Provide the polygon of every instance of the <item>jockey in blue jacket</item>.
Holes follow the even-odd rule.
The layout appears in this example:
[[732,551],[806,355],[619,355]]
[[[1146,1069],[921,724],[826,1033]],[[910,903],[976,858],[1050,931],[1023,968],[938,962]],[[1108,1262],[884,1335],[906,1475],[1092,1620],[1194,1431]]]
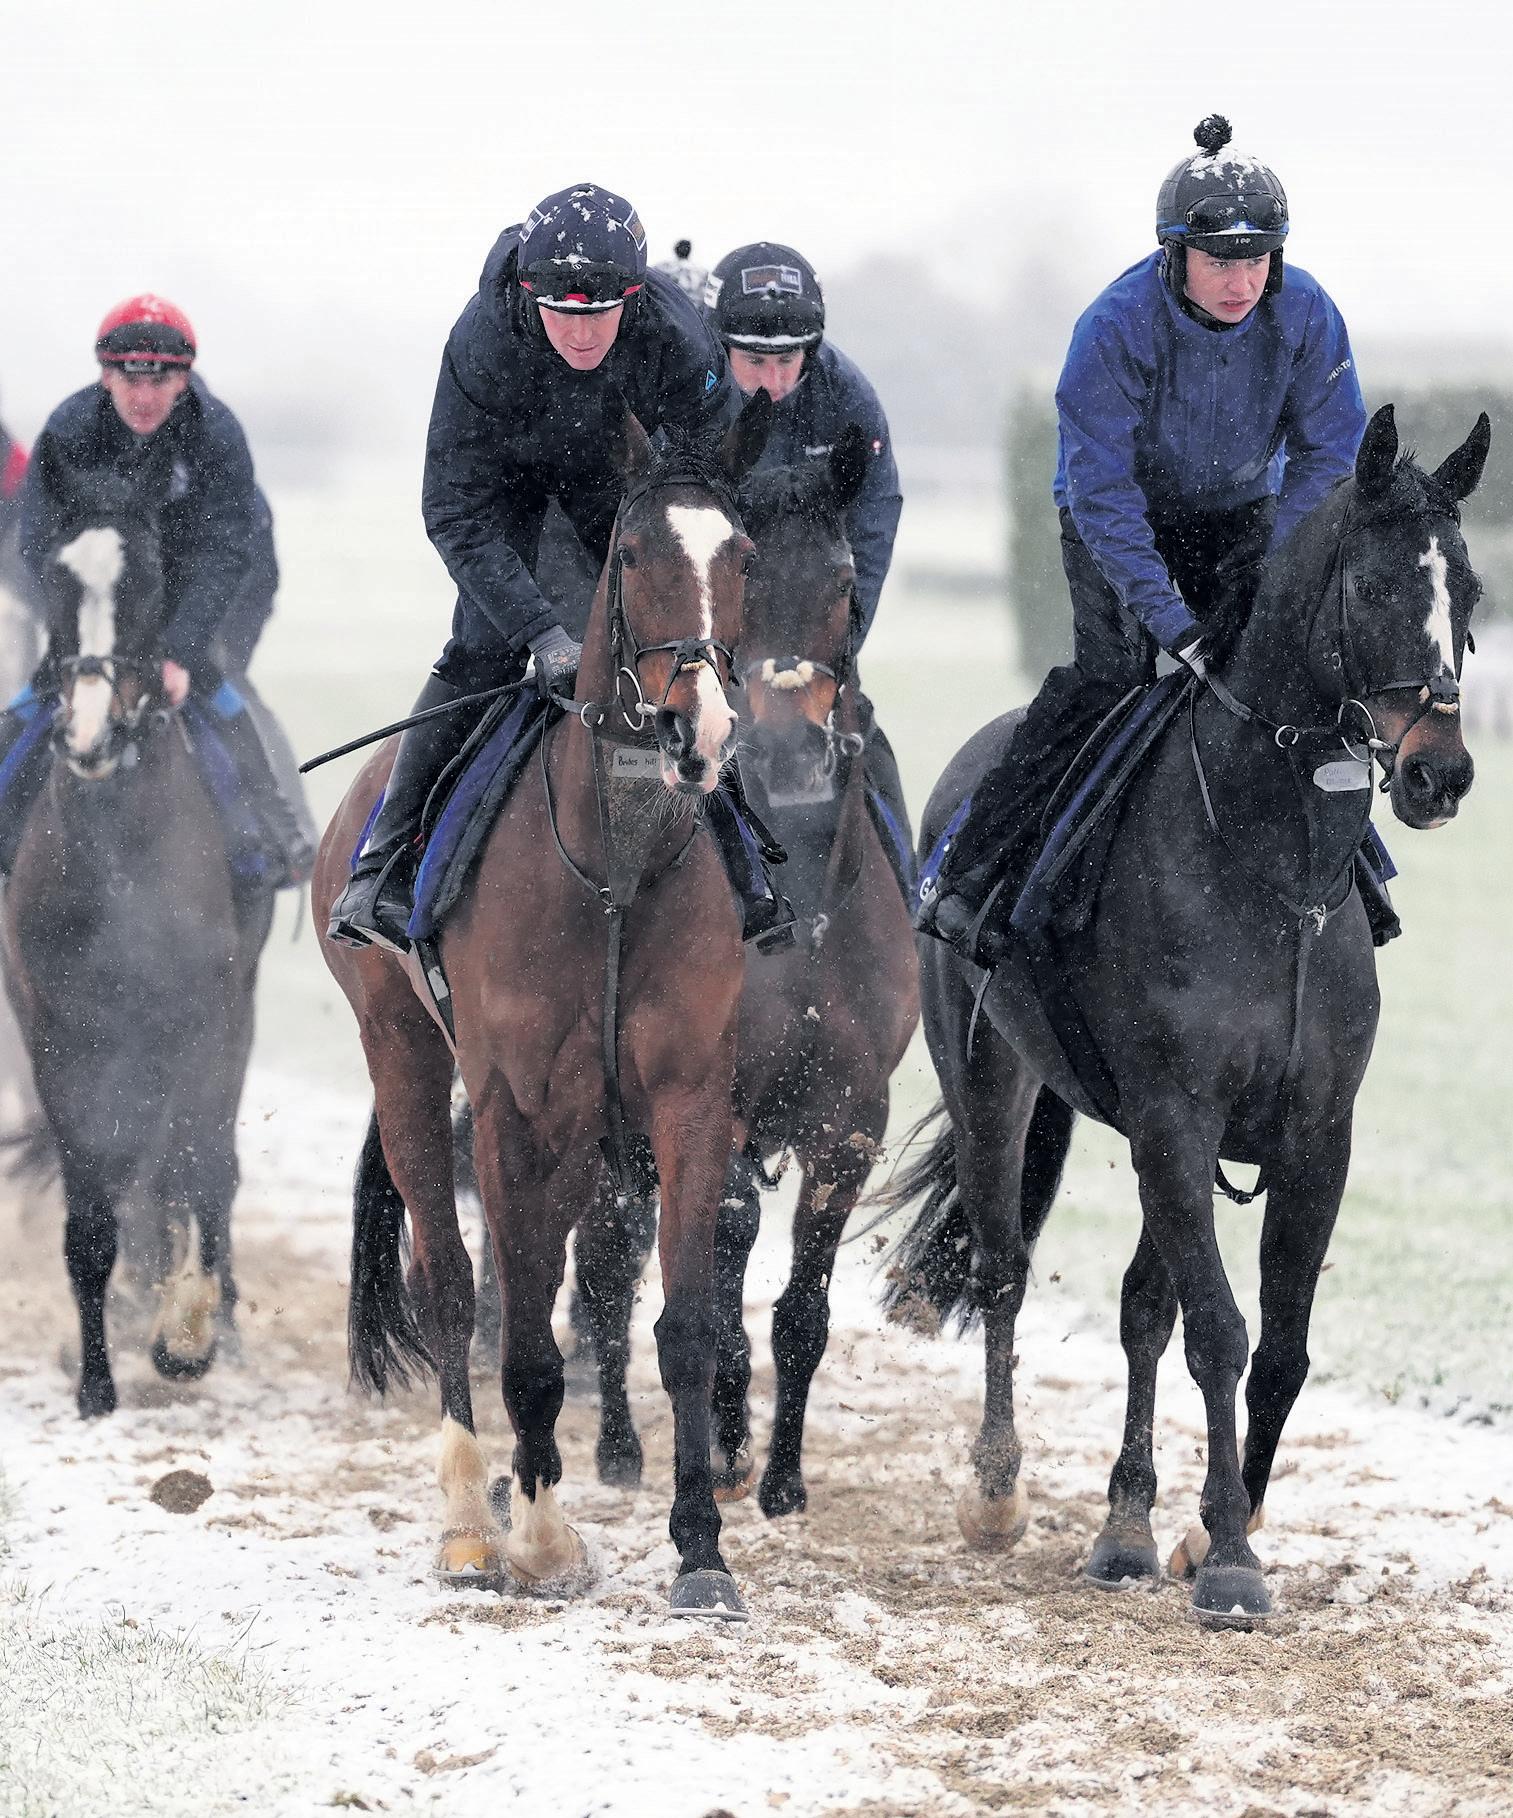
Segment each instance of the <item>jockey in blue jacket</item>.
[[[487,258],[477,291],[452,329],[442,359],[426,448],[422,506],[427,530],[459,590],[450,639],[415,704],[417,714],[520,677],[530,656],[542,691],[570,692],[582,647],[563,622],[570,612],[537,585],[543,520],[555,500],[582,544],[602,568],[623,489],[604,442],[604,407],[611,387],[623,395],[645,430],[715,431],[734,419],[739,403],[722,354],[699,310],[667,275],[647,270],[645,230],[627,200],[596,185],[579,184],[549,196],[520,224],[504,230]],[[477,724],[477,711],[465,708],[413,724],[403,736],[380,812],[329,922],[330,939],[405,950],[421,818],[432,786]],[[745,894],[746,938],[780,932],[786,906],[754,878],[718,791],[708,804],[709,824]]]
[[[706,292],[706,304],[738,387],[747,396],[766,389],[774,404],[773,423],[757,467],[799,466],[808,461],[823,462],[850,424],[860,425],[868,437],[871,455],[865,480],[845,519],[855,570],[860,626],[854,658],[872,625],[889,568],[903,503],[888,423],[877,394],[862,372],[826,335],[824,293],[813,267],[800,253],[781,243],[757,242],[734,249],[714,267]],[[913,842],[894,755],[864,696],[861,700],[867,732],[864,765],[869,784],[893,821],[892,835],[907,853]]]
[[[101,378],[57,406],[38,438],[21,488],[21,557],[44,599],[54,580],[52,557],[73,526],[88,520],[93,490],[137,473],[167,445],[172,457],[168,489],[158,521],[167,611],[163,636],[162,690],[170,706],[180,705],[192,687],[210,706],[265,832],[281,858],[280,884],[302,883],[314,865],[313,832],[296,778],[277,776],[260,728],[227,678],[218,636],[239,592],[249,563],[257,496],[251,457],[239,421],[192,370],[198,350],[193,328],[182,311],[162,297],[143,293],[116,306],[102,321],[95,342]],[[31,800],[20,780],[8,792],[0,861],[6,864]],[[15,710],[4,715],[0,746],[9,750],[24,720]],[[45,659],[33,688],[40,694],[55,685],[51,657]]]
[[[1285,192],[1268,166],[1228,149],[1229,123],[1211,115],[1194,132],[1200,150],[1174,167],[1160,187],[1157,212],[1158,249],[1116,279],[1078,320],[1057,389],[1061,448],[1054,488],[1073,614],[1074,661],[1051,672],[996,770],[985,776],[916,921],[975,961],[999,958],[1012,901],[983,921],[982,911],[999,876],[1030,859],[1048,794],[1099,720],[1132,687],[1153,681],[1158,649],[1202,669],[1206,637],[1235,633],[1252,607],[1265,555],[1352,470],[1366,417],[1345,325],[1328,295],[1310,275],[1282,260],[1289,223]],[[1362,885],[1379,936],[1388,930],[1367,878]]]

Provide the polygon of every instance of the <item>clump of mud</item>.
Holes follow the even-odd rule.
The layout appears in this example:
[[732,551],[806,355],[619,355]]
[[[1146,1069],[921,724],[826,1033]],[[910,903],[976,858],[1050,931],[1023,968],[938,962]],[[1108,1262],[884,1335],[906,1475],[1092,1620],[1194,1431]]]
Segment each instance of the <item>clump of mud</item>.
[[171,1513],[189,1514],[198,1510],[214,1492],[214,1487],[204,1474],[194,1470],[181,1469],[167,1472],[154,1483],[149,1493],[150,1499],[153,1503]]

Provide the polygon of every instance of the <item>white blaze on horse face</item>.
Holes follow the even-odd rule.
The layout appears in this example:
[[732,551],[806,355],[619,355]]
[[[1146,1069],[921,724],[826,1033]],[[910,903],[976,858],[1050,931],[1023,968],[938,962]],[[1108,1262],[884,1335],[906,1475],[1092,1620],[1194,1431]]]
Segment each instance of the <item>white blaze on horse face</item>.
[[[721,548],[736,535],[736,528],[717,507],[667,506],[668,523],[694,570],[700,599],[700,638],[713,637],[712,565]],[[696,685],[698,704],[695,728],[695,751],[717,769],[737,720],[712,667],[706,664],[697,671]],[[717,779],[711,774],[707,787],[713,788]]]
[[1431,537],[1429,548],[1419,559],[1418,565],[1428,570],[1431,586],[1431,606],[1425,622],[1425,632],[1429,639],[1440,651],[1444,670],[1454,674],[1454,642],[1446,557],[1440,548],[1437,537]]
[[[124,542],[119,531],[108,526],[85,530],[59,551],[57,560],[79,580],[83,593],[78,612],[78,654],[83,657],[109,657],[115,654],[115,589],[124,569]],[[72,687],[67,742],[70,753],[82,756],[94,750],[103,740],[107,725],[113,689],[107,678],[95,676],[79,678]]]

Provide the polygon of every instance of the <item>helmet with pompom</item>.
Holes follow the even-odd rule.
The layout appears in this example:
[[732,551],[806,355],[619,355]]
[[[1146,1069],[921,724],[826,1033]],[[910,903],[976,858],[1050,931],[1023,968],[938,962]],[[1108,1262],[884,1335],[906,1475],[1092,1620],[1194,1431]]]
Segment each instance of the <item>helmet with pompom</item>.
[[1157,239],[1170,248],[1194,248],[1219,259],[1246,259],[1280,252],[1289,229],[1286,193],[1272,169],[1256,159],[1229,149],[1232,130],[1224,116],[1210,114],[1193,131],[1199,150],[1173,167],[1161,185],[1157,206]]
[[106,314],[97,331],[95,350],[99,363],[133,372],[153,372],[168,368],[189,368],[197,354],[196,334],[183,311],[166,299],[152,293],[143,293],[120,302]]

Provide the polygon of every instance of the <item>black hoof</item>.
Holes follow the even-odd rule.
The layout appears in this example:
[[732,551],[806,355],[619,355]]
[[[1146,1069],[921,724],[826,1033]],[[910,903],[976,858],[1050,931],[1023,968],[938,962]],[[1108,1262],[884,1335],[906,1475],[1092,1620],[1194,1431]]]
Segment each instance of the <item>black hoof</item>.
[[629,1443],[617,1442],[611,1445],[601,1442],[596,1449],[596,1463],[599,1480],[603,1485],[626,1489],[638,1488],[642,1480],[643,1454],[639,1441],[632,1436]]
[[671,1616],[742,1622],[749,1620],[749,1613],[732,1576],[726,1572],[709,1569],[701,1569],[682,1574],[673,1583],[669,1597]]
[[1162,1575],[1159,1557],[1153,1540],[1118,1536],[1105,1530],[1098,1538],[1084,1571],[1085,1579],[1101,1589],[1118,1590],[1128,1583],[1158,1581]]
[[1204,1565],[1197,1571],[1193,1594],[1193,1611],[1207,1626],[1247,1628],[1273,1614],[1272,1601],[1265,1587],[1261,1571],[1254,1567]]
[[807,1491],[801,1475],[797,1473],[776,1475],[769,1469],[763,1476],[758,1493],[758,1503],[764,1515],[772,1519],[801,1512],[807,1507]]
[[196,1381],[202,1379],[209,1371],[215,1359],[218,1346],[213,1342],[203,1358],[181,1357],[171,1352],[161,1339],[155,1339],[150,1346],[150,1355],[153,1366],[159,1375],[168,1380],[179,1381]]
[[112,1380],[108,1377],[92,1382],[81,1382],[77,1398],[78,1411],[82,1419],[100,1418],[114,1413],[117,1406],[117,1394]]

